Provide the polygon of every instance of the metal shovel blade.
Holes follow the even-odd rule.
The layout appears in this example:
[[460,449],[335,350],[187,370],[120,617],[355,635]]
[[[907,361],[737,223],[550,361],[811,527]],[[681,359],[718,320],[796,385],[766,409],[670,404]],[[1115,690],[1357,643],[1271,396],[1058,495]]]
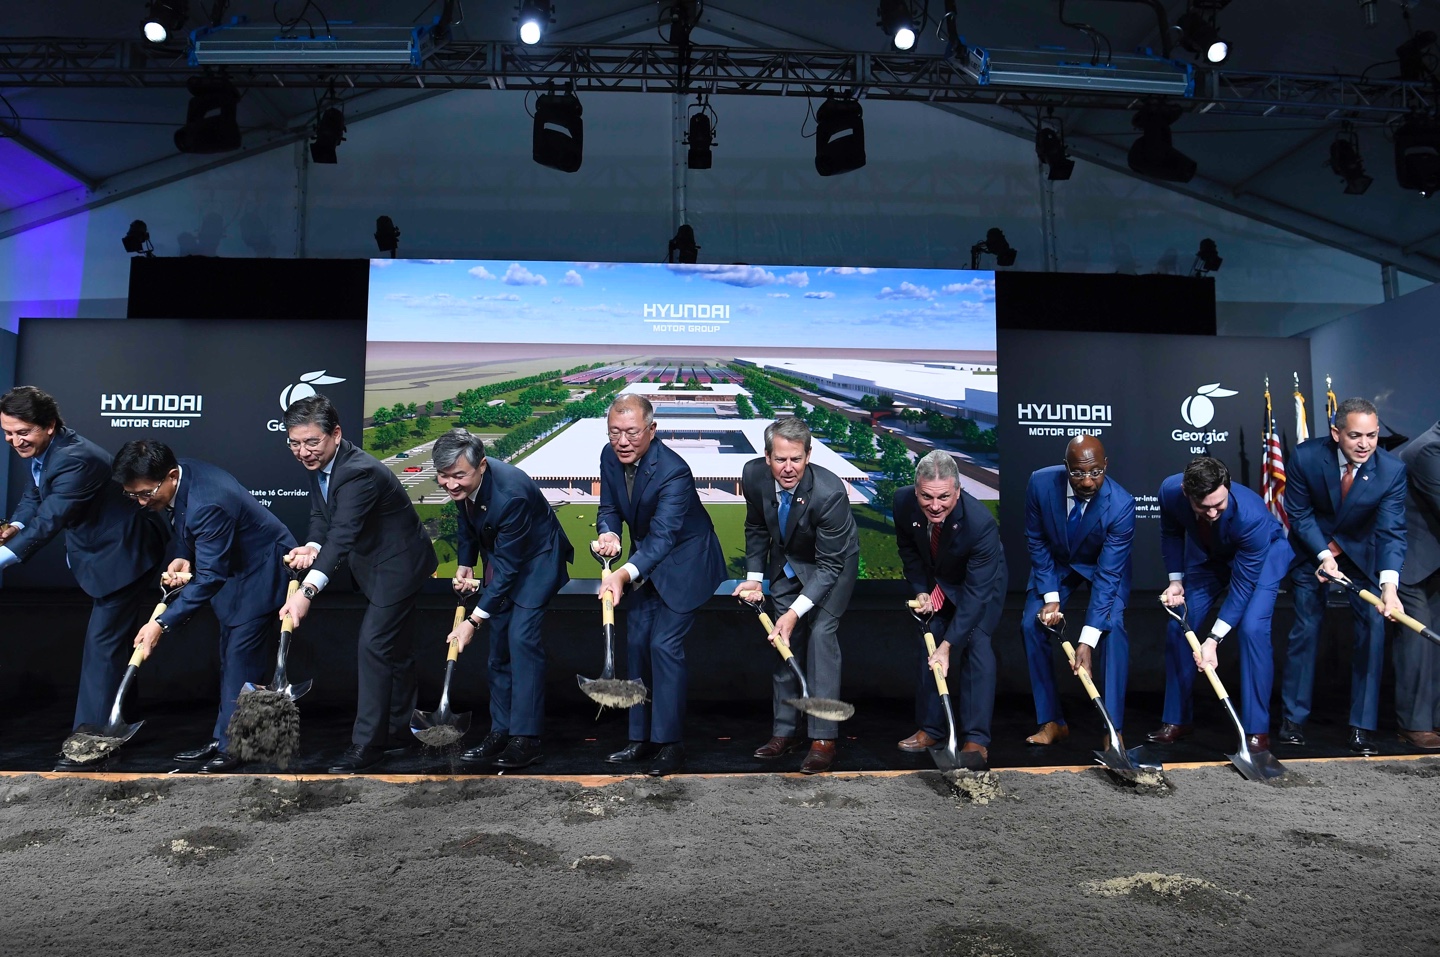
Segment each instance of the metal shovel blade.
[[837,722],[847,720],[855,714],[854,705],[835,699],[807,697],[785,699],[784,703],[803,713],[811,715],[825,720]]
[[472,714],[468,712],[456,715],[445,709],[427,713],[416,708],[412,713],[410,728],[413,734],[424,745],[435,748],[446,747],[462,739],[470,729]]
[[246,681],[242,688],[242,692],[274,692],[285,695],[293,701],[307,693],[313,685],[313,679],[308,679],[298,684],[287,683],[277,686],[273,684],[258,685]]
[[76,763],[87,764],[98,762],[115,752],[136,734],[143,724],[142,720],[131,724],[113,722],[103,727],[88,724],[79,726],[61,746],[62,756]]

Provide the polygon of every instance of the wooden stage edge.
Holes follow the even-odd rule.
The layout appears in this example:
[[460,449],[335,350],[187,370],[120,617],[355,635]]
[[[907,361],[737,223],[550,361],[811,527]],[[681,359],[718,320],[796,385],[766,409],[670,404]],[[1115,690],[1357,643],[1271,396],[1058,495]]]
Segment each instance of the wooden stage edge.
[[[372,774],[342,775],[323,773],[289,774],[281,772],[209,774],[169,772],[79,772],[0,771],[0,779],[36,776],[52,780],[93,780],[115,782],[162,779],[217,780],[240,778],[266,778],[288,781],[370,780],[398,784],[475,780],[502,778],[572,783],[585,787],[602,787],[645,776],[641,774],[579,775],[475,774],[436,775]],[[811,776],[793,772],[764,772],[698,773],[674,775],[683,778],[744,778],[762,775],[795,779],[822,780],[827,777],[849,779],[899,777],[928,773],[935,769],[912,770],[842,771]],[[1409,761],[1440,757],[1436,752],[1406,755],[1382,756],[1349,756],[1314,758],[1288,758],[1283,762],[1287,767],[1340,762],[1378,762]],[[990,768],[997,773],[1043,774],[1103,771],[1102,766],[1092,765],[1007,768]],[[1183,762],[1165,765],[1164,772],[1229,766],[1230,761]]]

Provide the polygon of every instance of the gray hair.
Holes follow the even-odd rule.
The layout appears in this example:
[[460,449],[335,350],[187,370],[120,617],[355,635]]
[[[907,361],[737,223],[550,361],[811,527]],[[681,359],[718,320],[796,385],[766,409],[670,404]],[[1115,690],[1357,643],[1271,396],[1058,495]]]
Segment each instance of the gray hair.
[[773,454],[773,439],[777,436],[792,442],[803,444],[804,449],[807,453],[811,450],[812,442],[812,434],[810,428],[800,417],[791,416],[776,420],[767,426],[764,432],[764,444],[766,455]]
[[961,485],[958,467],[954,459],[949,453],[937,449],[926,454],[916,464],[916,482],[950,480],[957,488]]
[[632,412],[643,416],[644,424],[648,427],[654,423],[654,409],[652,403],[644,396],[632,393],[622,393],[613,399],[607,411],[607,418],[612,414]]
[[432,461],[437,471],[446,471],[453,467],[462,454],[472,467],[478,467],[485,457],[484,442],[477,436],[461,428],[455,428],[445,433],[436,440],[432,450]]
[[1370,401],[1362,397],[1351,397],[1340,402],[1337,406],[1334,419],[1336,429],[1344,429],[1349,414],[1374,415],[1378,417],[1377,407]]

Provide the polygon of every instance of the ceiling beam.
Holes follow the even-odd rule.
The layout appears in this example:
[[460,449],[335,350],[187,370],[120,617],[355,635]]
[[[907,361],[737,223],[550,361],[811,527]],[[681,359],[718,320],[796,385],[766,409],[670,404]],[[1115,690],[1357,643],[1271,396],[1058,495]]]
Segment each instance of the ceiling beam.
[[23,133],[13,125],[0,121],[0,138],[5,138],[10,140],[57,170],[84,186],[86,190],[92,192],[99,186],[100,180],[75,166]]
[[1238,198],[1250,192],[1247,188],[1251,183],[1275,167],[1308,148],[1319,139],[1331,135],[1332,129],[1326,127],[1318,130],[1264,163],[1245,176],[1231,187],[1231,194]]

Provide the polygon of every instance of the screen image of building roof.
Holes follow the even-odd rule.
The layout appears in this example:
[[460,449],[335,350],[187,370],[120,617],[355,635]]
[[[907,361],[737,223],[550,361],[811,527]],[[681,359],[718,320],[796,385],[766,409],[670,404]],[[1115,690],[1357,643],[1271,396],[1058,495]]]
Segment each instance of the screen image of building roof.
[[773,357],[738,356],[738,361],[824,383],[840,392],[885,392],[902,401],[929,402],[995,414],[998,410],[996,365],[991,363],[942,360],[900,362],[863,359]]

